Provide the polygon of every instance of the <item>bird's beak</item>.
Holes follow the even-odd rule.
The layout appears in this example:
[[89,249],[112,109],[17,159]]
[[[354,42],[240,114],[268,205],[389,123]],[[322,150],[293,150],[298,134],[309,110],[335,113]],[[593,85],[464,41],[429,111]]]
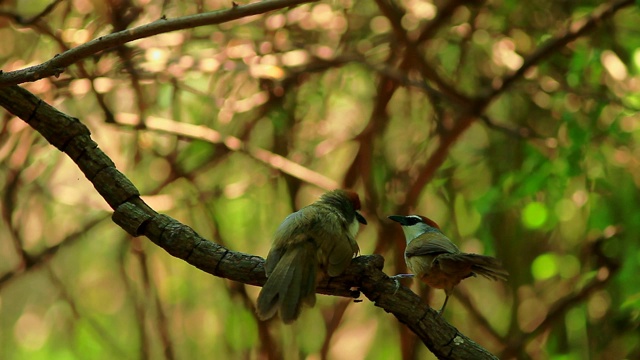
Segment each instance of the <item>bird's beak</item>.
[[388,216],[389,219],[394,221],[397,222],[402,225],[406,225],[405,218],[404,216],[396,215],[395,215]]
[[357,221],[362,224],[367,225],[367,222],[365,218],[357,211],[356,210],[355,214]]

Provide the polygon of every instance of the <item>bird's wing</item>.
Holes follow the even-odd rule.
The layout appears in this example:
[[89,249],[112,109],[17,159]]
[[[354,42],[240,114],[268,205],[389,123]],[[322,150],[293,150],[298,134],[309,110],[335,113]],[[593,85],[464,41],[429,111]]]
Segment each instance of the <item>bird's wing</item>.
[[326,268],[327,273],[331,276],[339,276],[350,263],[352,257],[360,251],[354,238],[349,232],[349,225],[343,217],[330,208],[316,206],[312,207],[306,207],[289,215],[276,230],[272,248],[267,258],[265,269],[268,276],[284,253],[284,248],[307,241],[314,243],[319,252],[318,257]]
[[492,280],[507,280],[509,273],[503,269],[500,261],[493,257],[476,254],[458,253],[460,254],[445,254],[437,256],[433,262],[434,266],[438,266],[440,270],[447,274],[456,276],[462,279],[478,274]]
[[305,224],[311,220],[301,211],[297,211],[287,216],[283,222],[279,226],[274,234],[273,240],[273,244],[266,259],[265,267],[265,271],[268,277],[286,251],[286,248],[304,241],[306,236],[302,230],[306,227]]
[[405,254],[407,257],[418,256],[426,256],[430,255],[433,256],[441,254],[456,254],[461,252],[458,247],[449,240],[442,234],[438,232],[429,232],[421,235],[412,241],[407,247]]
[[318,215],[323,219],[312,227],[311,236],[318,246],[320,253],[320,259],[324,258],[327,273],[331,276],[339,276],[346,268],[350,264],[352,257],[360,251],[354,237],[349,232],[349,225],[343,217],[332,210],[321,211]]

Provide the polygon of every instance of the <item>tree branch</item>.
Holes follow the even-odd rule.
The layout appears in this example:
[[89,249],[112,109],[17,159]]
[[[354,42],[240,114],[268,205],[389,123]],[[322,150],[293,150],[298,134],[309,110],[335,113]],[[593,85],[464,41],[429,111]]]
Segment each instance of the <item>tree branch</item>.
[[502,80],[500,86],[491,93],[487,98],[494,98],[509,88],[513,82],[523,77],[526,72],[541,61],[553,54],[558,52],[562,47],[593,30],[601,24],[605,20],[612,17],[616,12],[626,7],[634,4],[634,0],[622,0],[613,3],[593,12],[590,16],[582,21],[577,22],[575,26],[564,33],[556,36],[538,48],[531,54],[527,57],[521,67],[512,74],[505,76]]
[[[224,135],[217,131],[205,126],[182,123],[167,119],[150,116],[146,120],[144,129],[160,133],[173,135],[184,138],[204,141],[213,144],[220,144],[230,151],[239,152],[246,154],[250,157],[272,168],[277,169],[296,178],[325,190],[331,190],[338,187],[338,183],[330,178],[326,176],[301,165],[282,156],[256,146],[249,144],[234,136]],[[116,124],[122,126],[130,126],[135,128],[139,121],[135,114],[121,114],[114,120]]]
[[593,242],[587,244],[588,253],[595,255],[595,259],[597,263],[596,269],[598,273],[596,277],[592,279],[581,288],[566,296],[559,299],[551,305],[545,318],[536,328],[529,332],[512,335],[509,340],[506,347],[501,354],[503,358],[512,358],[518,355],[528,343],[549,329],[555,323],[564,317],[569,310],[584,302],[588,298],[597,291],[603,289],[617,274],[622,266],[618,259],[609,257],[604,253],[603,246],[608,239],[603,237]]
[[54,10],[56,6],[64,0],[55,0],[39,13],[28,19],[26,19],[22,16],[16,13],[4,11],[0,11],[0,16],[7,17],[11,19],[15,22],[20,25],[26,26],[30,26],[49,14]]
[[171,19],[162,18],[152,23],[102,36],[56,56],[41,64],[18,70],[4,73],[0,72],[0,86],[16,85],[22,83],[36,81],[49,76],[58,76],[69,66],[82,59],[107,49],[122,45],[135,40],[163,33],[209,25],[214,25],[287,7],[296,6],[301,4],[316,1],[314,0],[267,0],[245,5],[240,5],[224,10],[187,16]]
[[[138,190],[125,176],[116,169],[112,161],[97,146],[91,139],[89,129],[77,119],[64,114],[18,86],[0,88],[0,105],[27,122],[33,128],[39,132],[53,145],[65,153],[72,159],[107,202],[115,210],[112,220],[133,236],[143,235],[172,255],[212,275],[251,285],[262,286],[265,282],[264,259],[258,256],[236,252],[202,238],[192,229],[165,215],[157,213],[140,198]],[[416,334],[429,349],[439,358],[456,359],[496,359],[491,354],[449,324],[409,289],[402,287],[396,291],[396,283],[383,272],[384,259],[378,255],[356,257],[342,276],[321,280],[317,291],[323,294],[347,297],[358,297],[361,292],[377,306],[392,314]]]
[[599,11],[594,13],[577,28],[555,37],[540,47],[527,57],[521,67],[512,74],[507,75],[502,78],[499,86],[485,96],[481,96],[469,102],[458,117],[453,129],[442,138],[436,149],[432,154],[411,187],[406,196],[406,201],[402,210],[407,211],[415,206],[423,189],[430,181],[439,167],[443,164],[447,157],[450,149],[461,135],[479,118],[483,115],[486,108],[516,81],[522,78],[527,71],[562,48],[570,42],[597,28],[601,22],[611,17],[619,10],[634,3],[634,0],[621,0],[610,5]]
[[82,236],[104,220],[108,218],[107,216],[100,216],[100,217],[89,221],[79,230],[70,234],[58,243],[39,252],[38,254],[28,255],[29,261],[23,266],[8,272],[0,275],[0,291],[2,289],[15,279],[31,270],[39,268],[48,263],[48,262],[61,248],[70,246],[77,241],[82,238]]

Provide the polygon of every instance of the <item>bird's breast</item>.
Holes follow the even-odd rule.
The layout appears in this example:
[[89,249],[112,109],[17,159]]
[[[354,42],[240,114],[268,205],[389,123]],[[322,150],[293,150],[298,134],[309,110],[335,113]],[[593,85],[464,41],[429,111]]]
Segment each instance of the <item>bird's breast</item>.
[[359,230],[360,226],[360,224],[354,216],[354,220],[349,225],[349,233],[353,236],[351,237],[355,238]]

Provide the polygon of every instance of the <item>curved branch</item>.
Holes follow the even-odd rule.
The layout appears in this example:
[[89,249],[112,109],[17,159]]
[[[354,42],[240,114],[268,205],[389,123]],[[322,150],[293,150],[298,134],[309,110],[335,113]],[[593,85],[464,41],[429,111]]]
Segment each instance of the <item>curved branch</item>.
[[526,58],[522,66],[515,72],[505,76],[501,79],[500,86],[492,90],[485,96],[478,97],[469,102],[456,121],[455,125],[447,135],[441,139],[436,149],[429,158],[408,192],[406,196],[406,202],[401,210],[408,211],[416,206],[421,192],[430,181],[439,167],[443,164],[447,157],[450,149],[464,132],[478,119],[482,117],[486,108],[515,82],[523,77],[525,73],[543,60],[547,58],[572,41],[596,29],[601,22],[611,17],[618,11],[633,4],[634,0],[620,0],[600,10],[595,12],[574,29],[557,36],[538,48]]
[[82,59],[104,50],[118,46],[136,40],[163,33],[209,25],[214,25],[287,7],[296,6],[301,4],[316,1],[314,0],[267,0],[245,5],[239,5],[229,9],[212,12],[181,17],[173,19],[162,18],[152,23],[102,36],[56,56],[41,64],[18,70],[4,73],[0,72],[0,86],[16,85],[22,83],[36,81],[49,76],[58,76],[69,66]]
[[506,90],[517,80],[523,77],[526,72],[543,60],[556,53],[562,48],[571,42],[593,30],[601,24],[605,20],[612,17],[618,11],[626,7],[634,4],[634,0],[622,0],[613,3],[599,10],[594,11],[589,17],[567,31],[553,38],[538,48],[526,58],[523,64],[513,73],[504,77],[501,82],[501,85],[492,92],[487,98],[492,99]]
[[[165,215],[158,214],[143,201],[134,185],[116,169],[113,163],[97,146],[91,139],[89,129],[78,120],[58,111],[26,90],[16,86],[0,88],[0,105],[27,122],[32,127],[39,132],[53,145],[70,157],[114,210],[113,221],[133,236],[143,235],[172,255],[212,275],[256,286],[265,284],[264,259],[258,256],[232,251],[201,237],[192,229]],[[356,257],[344,274],[338,277],[321,280],[317,291],[323,294],[347,297],[358,297],[361,292],[377,306],[392,314],[416,334],[429,349],[439,358],[456,359],[495,359],[495,357],[449,324],[415,294],[404,286],[396,290],[396,283],[383,272],[384,259],[378,255]],[[359,291],[349,290],[357,287]]]

